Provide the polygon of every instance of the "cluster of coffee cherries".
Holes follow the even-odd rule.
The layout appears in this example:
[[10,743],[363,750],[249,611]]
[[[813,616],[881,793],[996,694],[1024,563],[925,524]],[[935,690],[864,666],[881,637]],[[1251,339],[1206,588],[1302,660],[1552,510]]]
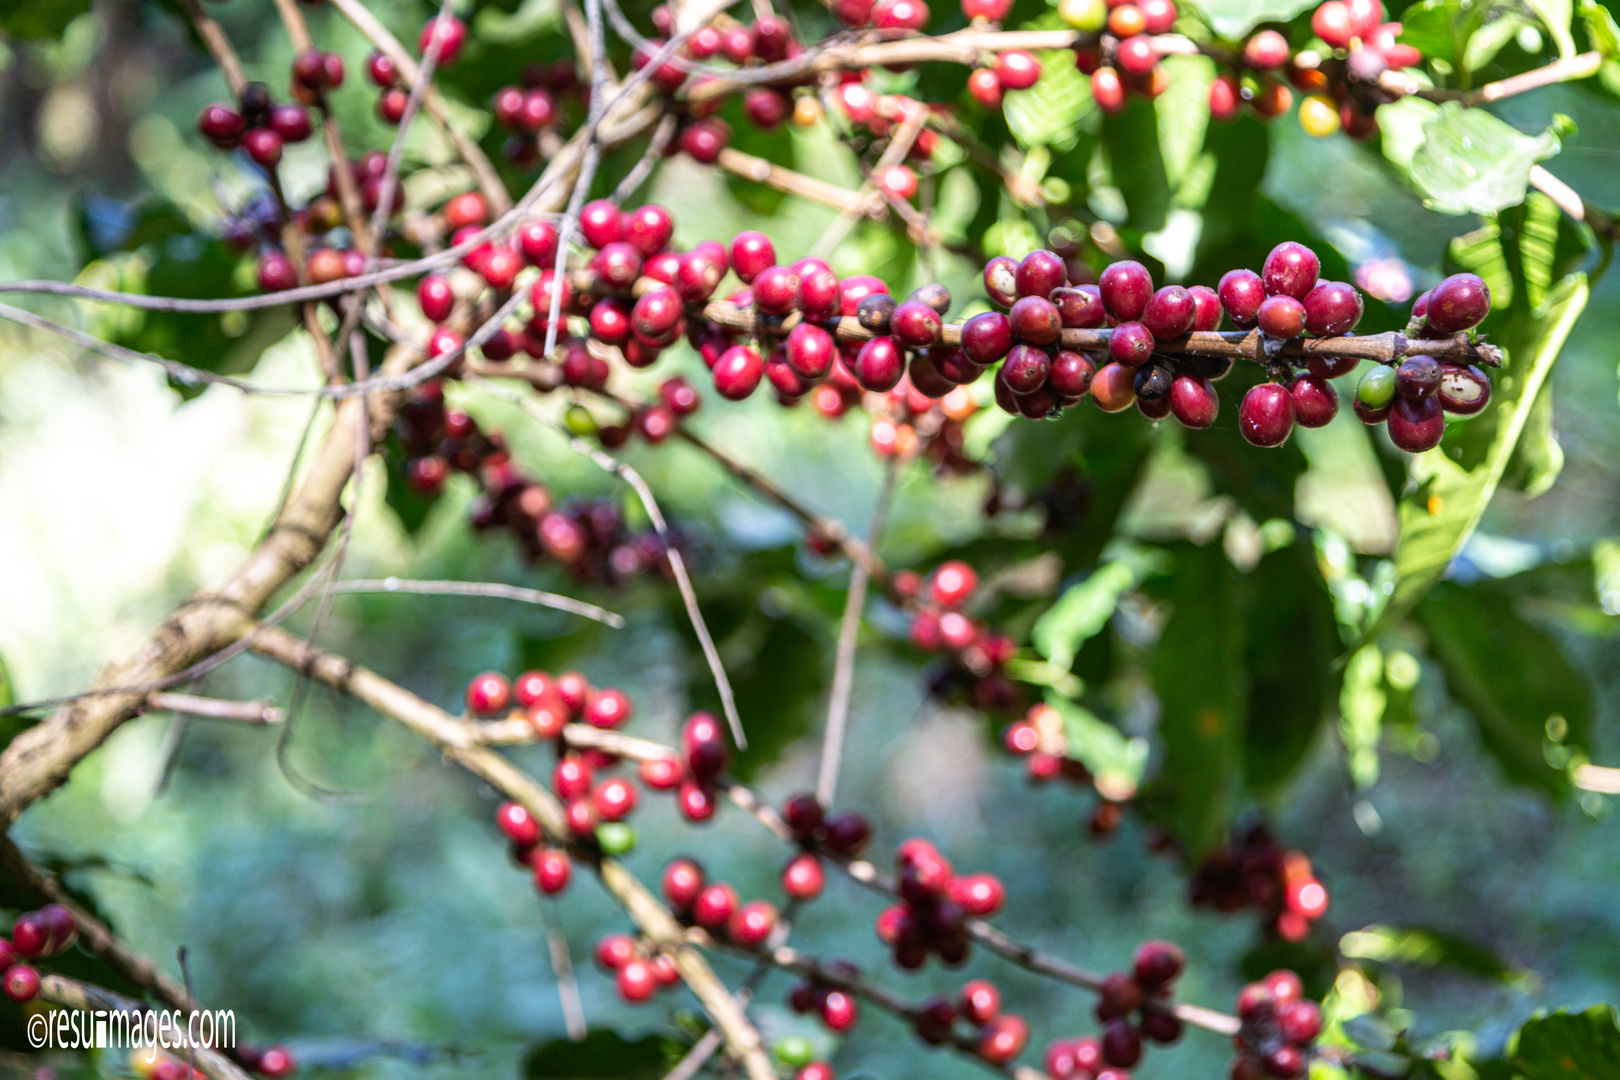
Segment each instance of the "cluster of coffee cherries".
[[679,920],[688,925],[701,927],[717,940],[745,949],[756,949],[767,944],[781,917],[774,904],[764,900],[742,901],[735,887],[726,882],[709,880],[700,864],[690,858],[679,857],[666,864],[661,879],[662,892]]
[[1005,887],[995,876],[984,873],[957,876],[948,860],[926,839],[913,837],[901,843],[896,852],[898,902],[884,909],[875,921],[878,938],[891,947],[894,964],[902,970],[919,970],[932,952],[948,967],[964,964],[969,954],[968,919],[992,915],[1001,909],[1005,899]]
[[40,972],[29,962],[46,958],[66,950],[77,937],[77,924],[71,912],[61,904],[52,904],[35,911],[25,912],[15,920],[10,938],[0,938],[0,988],[12,1001],[23,1002],[30,1000],[38,994],[40,987]]
[[1329,893],[1314,873],[1309,857],[1303,852],[1280,845],[1262,822],[1247,826],[1232,842],[1222,845],[1206,857],[1189,882],[1189,901],[1196,906],[1207,906],[1226,913],[1252,907],[1261,910],[1270,929],[1286,940],[1300,941],[1308,934],[1312,924],[1324,915],[1329,905]]
[[952,560],[938,566],[926,579],[909,570],[896,575],[892,586],[897,597],[907,605],[911,615],[910,642],[922,652],[943,654],[946,663],[930,678],[936,696],[949,699],[961,694],[985,711],[1002,712],[1012,705],[1016,689],[1004,672],[1005,664],[1013,658],[1016,649],[1012,639],[966,613],[979,587],[977,572],[964,561]]
[[[267,85],[254,81],[243,86],[235,107],[220,102],[204,106],[198,117],[197,130],[217,148],[226,152],[241,148],[254,163],[269,171],[280,163],[285,144],[302,142],[310,137],[314,126],[304,105],[274,102]],[[318,92],[343,80],[343,63],[336,54],[322,54],[311,50],[299,54],[294,63],[293,88],[307,86],[304,76],[313,81]]]
[[654,530],[632,533],[614,502],[593,499],[577,504],[556,504],[546,484],[522,475],[498,432],[485,433],[463,410],[445,407],[442,384],[436,380],[417,385],[394,425],[408,455],[404,473],[413,488],[424,495],[437,496],[452,473],[459,472],[475,478],[482,491],[470,509],[473,526],[480,531],[502,528],[514,535],[530,563],[549,556],[570,569],[577,578],[603,584],[618,584],[649,572],[670,573],[664,542]]
[[649,1001],[658,990],[672,987],[680,983],[680,975],[674,962],[667,954],[648,948],[631,935],[616,933],[607,935],[598,940],[593,950],[594,960],[603,971],[614,973],[616,990],[623,1000],[633,1005]]
[[871,837],[871,827],[865,817],[856,811],[846,810],[828,812],[813,793],[799,793],[790,797],[782,806],[782,818],[801,850],[789,858],[782,871],[780,880],[784,893],[794,900],[807,901],[816,898],[824,887],[825,875],[822,859],[823,852],[842,859],[855,859],[866,849]]
[[935,1046],[957,1042],[957,1026],[959,1022],[973,1028],[971,1044],[978,1056],[996,1065],[1004,1065],[1018,1056],[1028,1044],[1029,1025],[1022,1016],[1002,1011],[1002,993],[994,983],[983,979],[975,979],[963,984],[954,999],[940,995],[927,998],[917,1009],[913,1018],[914,1030],[925,1043]]
[[[600,775],[620,763],[616,755],[593,748],[570,750],[559,740],[567,722],[582,722],[599,729],[612,730],[624,725],[634,713],[633,703],[621,689],[595,687],[579,672],[567,672],[554,676],[544,671],[529,671],[511,683],[502,673],[484,672],[469,682],[465,696],[469,714],[480,717],[510,716],[528,721],[538,739],[555,741],[560,756],[551,780],[555,795],[563,802],[568,829],[578,838],[600,837],[598,825],[623,822],[634,811],[640,798],[636,786],[624,777]],[[504,807],[497,820],[515,844],[522,842],[508,827],[526,837],[532,826],[536,833],[532,842],[539,842],[538,825]]]
[[1307,1074],[1312,1045],[1320,1033],[1322,1024],[1320,1009],[1315,1003],[1303,997],[1303,987],[1299,976],[1292,971],[1280,970],[1271,973],[1262,980],[1245,986],[1237,998],[1237,1012],[1243,1027],[1234,1041],[1239,1051],[1230,1068],[1230,1080],[1294,1080]]
[[[1055,708],[1043,702],[1032,705],[1023,718],[1009,725],[1002,733],[1003,744],[1008,750],[1024,759],[1026,773],[1033,784],[1044,784],[1061,778],[1073,784],[1096,787],[1095,780],[1084,764],[1066,753],[1066,740],[1061,716]],[[1109,835],[1117,828],[1124,815],[1124,792],[1115,792],[1105,795],[1099,790],[1099,799],[1090,816],[1087,827],[1090,835],[1099,838]]]
[[[1421,452],[1437,446],[1444,434],[1446,414],[1467,417],[1484,410],[1491,397],[1491,382],[1478,366],[1442,361],[1422,354],[1405,357],[1398,364],[1373,366],[1366,371],[1357,385],[1353,411],[1367,425],[1385,423],[1392,442],[1404,451]],[[1450,276],[1415,300],[1409,332],[1439,337],[1449,337],[1472,330],[1489,313],[1491,302],[1489,288],[1479,276],[1467,273]]]
[[1169,0],[1062,0],[1058,9],[1061,18],[1071,27],[1099,37],[1078,43],[1075,50],[1076,65],[1090,80],[1094,99],[1103,111],[1114,114],[1124,109],[1132,94],[1153,99],[1169,87],[1169,75],[1161,64],[1154,36],[1170,32],[1177,17],[1177,7]]

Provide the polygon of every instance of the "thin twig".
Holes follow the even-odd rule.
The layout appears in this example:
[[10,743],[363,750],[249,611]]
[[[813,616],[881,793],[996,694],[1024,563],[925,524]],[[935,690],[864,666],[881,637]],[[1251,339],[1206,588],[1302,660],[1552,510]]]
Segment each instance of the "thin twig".
[[562,434],[574,450],[602,469],[624,480],[636,493],[662,542],[665,554],[681,595],[689,620],[698,639],[714,680],[734,740],[739,749],[746,749],[747,743],[731,686],[718,650],[703,618],[691,580],[677,543],[650,488],[635,469],[568,432],[566,426],[541,410],[527,398],[476,376],[468,375],[467,380],[520,407],[526,413]]
[[[863,564],[854,562],[840,626],[816,791],[817,799],[824,808],[834,806],[852,688],[857,642],[865,605],[869,576]],[[875,549],[879,541],[899,473],[906,460],[899,454],[891,460],[885,473],[865,542],[869,549]]]

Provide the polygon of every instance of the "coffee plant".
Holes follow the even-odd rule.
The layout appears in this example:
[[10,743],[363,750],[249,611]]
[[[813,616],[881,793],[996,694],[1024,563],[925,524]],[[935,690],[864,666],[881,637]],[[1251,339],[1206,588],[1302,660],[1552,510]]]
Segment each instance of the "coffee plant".
[[[1606,4],[1508,0],[961,0],[712,3],[707,0],[159,0],[116,6],[51,0],[0,11],[0,72],[19,176],[70,178],[73,234],[47,255],[0,248],[9,365],[44,347],[155,375],[169,412],[229,399],[309,420],[279,490],[231,490],[269,516],[238,564],[185,568],[196,590],[139,643],[63,666],[100,675],[61,687],[14,662],[25,696],[0,677],[1,1075],[177,1078],[492,1070],[438,1020],[388,1007],[392,967],[348,948],[296,1013],[274,1004],[291,942],[237,960],[287,906],[337,906],[278,832],[228,827],[239,793],[186,824],[232,837],[196,875],[229,883],[228,926],[194,923],[179,882],[134,903],[119,849],[153,819],[85,809],[86,784],[124,790],[126,723],[170,713],[155,790],[272,770],[275,789],[341,834],[373,797],[318,781],[340,765],[386,790],[385,861],[417,863],[435,812],[455,819],[455,859],[411,891],[476,895],[481,920],[533,889],[498,955],[543,964],[546,1005],[521,1007],[522,1076],[829,1079],[941,1068],[1038,1080],[1185,1076],[1578,1080],[1620,1077],[1613,973],[1539,1009],[1481,992],[1462,1010],[1425,1005],[1435,968],[1528,993],[1535,979],[1460,928],[1387,925],[1401,886],[1375,858],[1346,859],[1296,804],[1375,836],[1381,763],[1434,760],[1442,718],[1508,798],[1599,830],[1620,777],[1598,758],[1620,585],[1616,545],[1565,540],[1527,555],[1480,527],[1500,490],[1519,507],[1558,480],[1551,376],[1620,234],[1602,202],[1620,89],[1620,31]],[[186,1010],[239,1009],[240,1040],[154,1052],[40,1046],[32,1032],[65,1010]],[[463,994],[502,1002],[503,980],[458,954],[467,908],[394,920],[387,945],[451,1012]],[[1104,948],[1054,864],[1077,865],[1124,910],[1129,949]],[[331,701],[349,701],[431,749],[433,758],[330,730]],[[1546,900],[1540,932],[1614,941]],[[1434,814],[1454,789],[1418,772],[1406,814]],[[86,499],[93,480],[35,454],[59,497]],[[382,878],[352,886],[378,921],[395,909]],[[278,846],[280,861],[248,874],[237,844]],[[1565,142],[1603,167],[1554,175]],[[32,633],[24,602],[7,608],[14,636]],[[986,796],[980,774],[1024,777]],[[243,675],[251,654],[286,676]]]

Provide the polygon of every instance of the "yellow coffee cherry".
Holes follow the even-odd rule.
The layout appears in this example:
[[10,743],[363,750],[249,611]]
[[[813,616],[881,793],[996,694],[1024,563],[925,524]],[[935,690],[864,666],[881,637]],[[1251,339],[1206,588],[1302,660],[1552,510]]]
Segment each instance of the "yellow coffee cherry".
[[1098,32],[1108,23],[1109,9],[1106,0],[1060,0],[1058,7],[1059,16],[1066,25],[1074,29],[1087,32]]
[[1327,137],[1340,130],[1341,124],[1339,109],[1332,99],[1322,95],[1309,95],[1302,100],[1298,113],[1301,126],[1308,135],[1319,138]]

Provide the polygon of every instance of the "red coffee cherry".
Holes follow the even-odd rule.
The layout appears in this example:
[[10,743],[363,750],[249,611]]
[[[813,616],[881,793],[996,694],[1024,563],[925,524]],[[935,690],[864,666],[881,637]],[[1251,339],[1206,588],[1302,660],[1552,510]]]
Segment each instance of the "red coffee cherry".
[[1294,423],[1292,400],[1288,390],[1276,383],[1264,383],[1251,387],[1240,404],[1239,423],[1241,435],[1252,445],[1263,447],[1276,447],[1286,442]]
[[468,712],[478,716],[493,716],[506,710],[510,701],[510,686],[505,676],[495,672],[485,672],[475,677],[468,685],[465,696]]

